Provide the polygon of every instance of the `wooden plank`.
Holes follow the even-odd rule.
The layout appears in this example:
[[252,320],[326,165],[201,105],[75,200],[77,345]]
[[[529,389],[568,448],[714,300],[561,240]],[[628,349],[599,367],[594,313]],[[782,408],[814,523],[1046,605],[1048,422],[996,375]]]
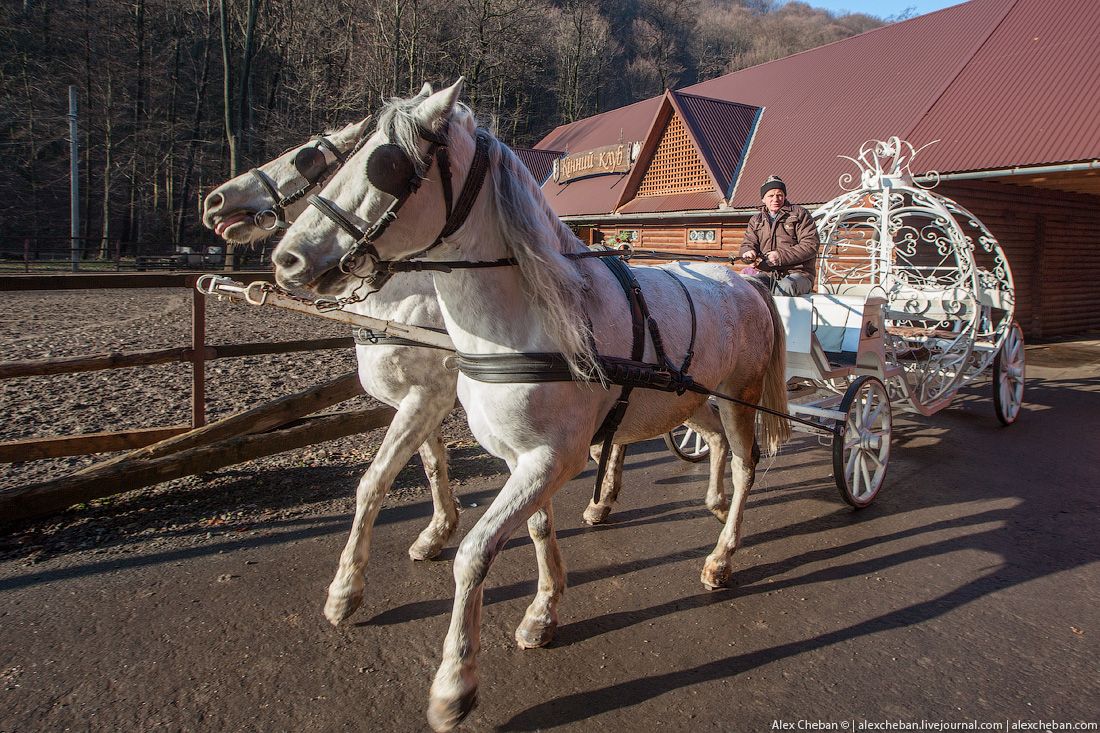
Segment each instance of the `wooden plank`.
[[[68,373],[74,373],[192,361],[195,351],[189,347],[178,347],[170,349],[128,352],[117,352],[85,356],[11,362],[0,364],[0,379]],[[351,336],[320,339],[219,345],[205,347],[202,354],[205,361],[243,356],[264,355],[353,347],[355,343]]]
[[11,362],[0,364],[0,379],[93,371],[189,361],[191,349],[183,347],[169,349],[132,352],[118,352],[96,355]]
[[11,463],[50,458],[137,449],[192,430],[189,425],[172,426],[114,432],[89,433],[70,436],[35,438],[0,443],[0,463]]
[[0,492],[0,515],[7,519],[22,519],[55,513],[75,504],[239,463],[256,458],[364,432],[388,425],[395,413],[394,409],[386,407],[315,418],[297,426],[264,434],[240,436],[216,444],[190,448],[174,454],[146,460],[131,460],[106,473],[74,474],[58,479]]
[[347,348],[355,347],[355,342],[352,336],[320,339],[274,342],[265,342],[219,345],[211,348],[215,352],[211,359],[246,356],[289,353],[295,352]]
[[161,441],[128,454],[99,463],[81,470],[78,475],[109,475],[113,467],[127,461],[146,460],[182,450],[213,443],[241,435],[264,432],[364,393],[356,372],[351,372],[327,383],[315,386],[301,392],[276,399],[257,407],[214,422],[186,433]]
[[[99,289],[110,288],[154,288],[175,287],[192,288],[202,272],[151,272],[147,273],[47,273],[0,275],[0,291]],[[249,282],[258,280],[274,282],[274,273],[261,271],[242,271],[230,273],[219,273]]]

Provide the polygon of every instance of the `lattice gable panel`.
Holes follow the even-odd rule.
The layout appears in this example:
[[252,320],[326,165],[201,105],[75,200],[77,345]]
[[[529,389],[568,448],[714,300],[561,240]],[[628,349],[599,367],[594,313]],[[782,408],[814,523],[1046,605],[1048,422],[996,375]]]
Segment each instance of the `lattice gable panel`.
[[714,183],[704,163],[690,137],[686,126],[678,114],[673,114],[666,128],[639,186],[636,196],[653,196],[680,193],[705,192],[714,190]]

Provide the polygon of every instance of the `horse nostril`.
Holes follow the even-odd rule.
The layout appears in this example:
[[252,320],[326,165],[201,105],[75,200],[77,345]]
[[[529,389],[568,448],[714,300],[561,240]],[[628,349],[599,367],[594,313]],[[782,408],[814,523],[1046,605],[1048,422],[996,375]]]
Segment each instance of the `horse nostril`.
[[211,212],[215,211],[223,205],[224,201],[222,194],[216,192],[211,194],[206,198],[205,205],[206,212]]
[[293,269],[300,261],[297,255],[287,251],[273,253],[272,258],[276,266],[285,269]]

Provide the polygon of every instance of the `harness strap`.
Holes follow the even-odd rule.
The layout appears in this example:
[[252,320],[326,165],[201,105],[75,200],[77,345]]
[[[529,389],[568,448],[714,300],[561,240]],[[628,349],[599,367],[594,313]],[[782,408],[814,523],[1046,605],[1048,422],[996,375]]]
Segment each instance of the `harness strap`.
[[[619,282],[626,296],[631,313],[632,329],[632,340],[631,359],[639,363],[644,355],[645,337],[644,316],[646,309],[640,286],[630,269],[620,258],[601,259]],[[622,385],[622,391],[593,438],[593,442],[602,441],[601,451],[598,463],[593,491],[593,503],[599,503],[601,496],[601,487],[604,480],[614,437],[625,414],[634,385],[629,383],[611,378],[611,382]]]
[[[364,327],[355,327],[352,333],[356,345],[366,346],[370,345],[403,346],[431,348],[449,351],[453,350],[439,345],[431,344],[391,335],[384,331],[377,331]],[[447,334],[445,329],[425,326],[419,326],[418,328],[443,334]]]

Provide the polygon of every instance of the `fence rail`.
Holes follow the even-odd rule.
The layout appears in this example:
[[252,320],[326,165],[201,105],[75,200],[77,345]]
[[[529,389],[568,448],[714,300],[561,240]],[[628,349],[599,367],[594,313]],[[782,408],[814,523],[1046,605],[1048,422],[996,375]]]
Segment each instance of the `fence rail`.
[[[125,431],[35,438],[0,443],[0,462],[14,462],[131,449],[130,453],[97,464],[60,479],[0,491],[0,518],[15,519],[58,511],[74,503],[100,497],[383,426],[392,418],[392,409],[363,410],[313,418],[308,416],[363,392],[354,372],[331,382],[265,404],[207,425],[205,406],[205,363],[215,359],[264,354],[275,354],[352,347],[352,337],[277,342],[206,345],[206,297],[194,288],[201,273],[108,273],[0,275],[0,292],[39,290],[75,290],[117,288],[184,288],[192,292],[191,345],[165,349],[0,363],[0,379],[60,374],[178,362],[191,363],[191,425],[173,425]],[[237,272],[224,273],[242,281],[272,281],[271,273]]]

